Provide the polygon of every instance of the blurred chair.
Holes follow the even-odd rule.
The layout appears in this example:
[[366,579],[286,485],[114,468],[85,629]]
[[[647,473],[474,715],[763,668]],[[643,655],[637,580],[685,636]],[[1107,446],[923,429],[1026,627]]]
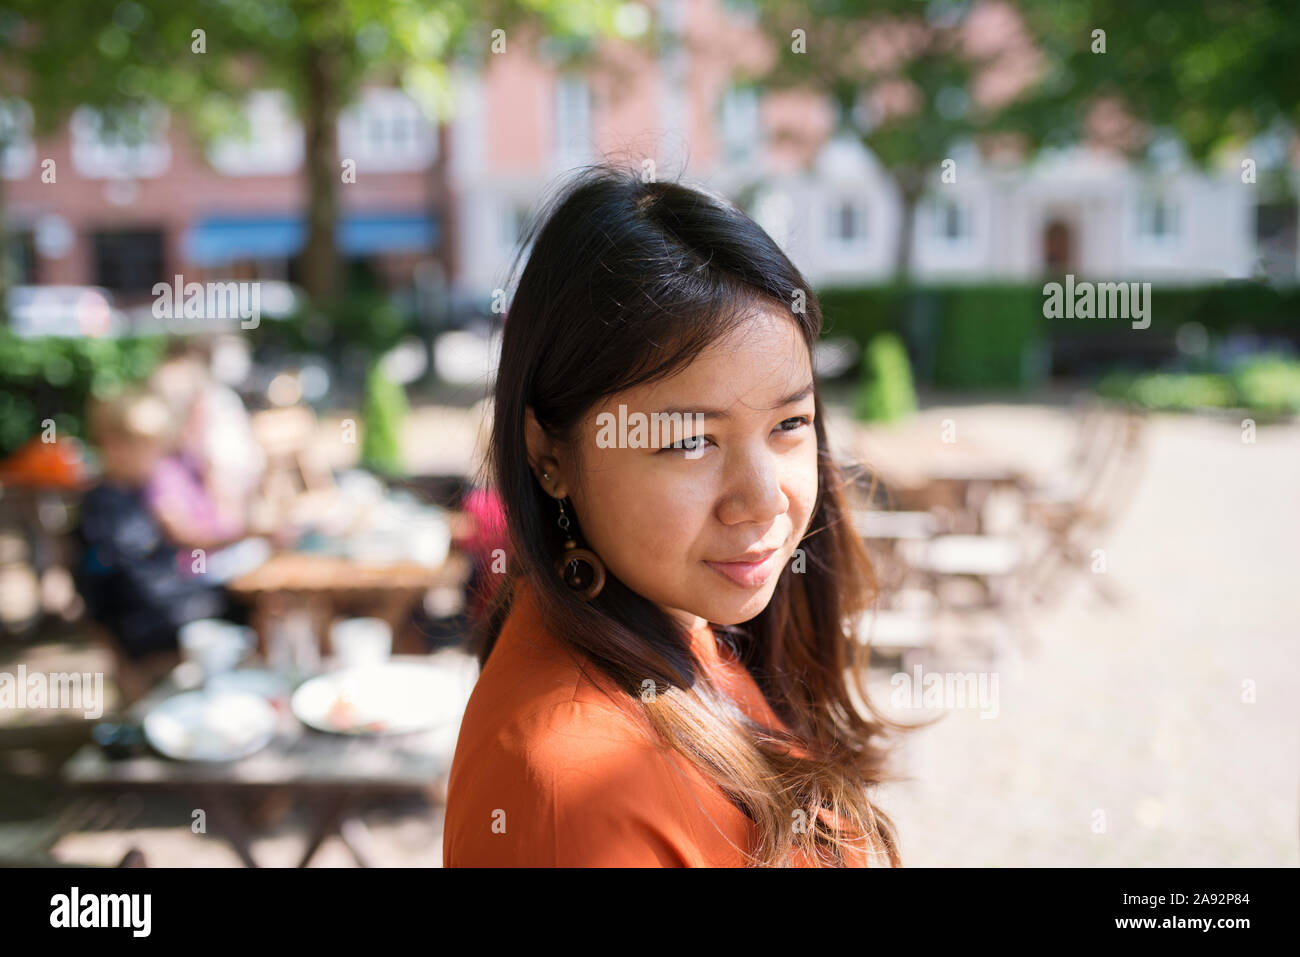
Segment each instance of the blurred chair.
[[876,572],[878,588],[883,600],[888,602],[892,596],[906,588],[910,584],[911,568],[899,553],[899,544],[904,541],[927,540],[935,535],[940,527],[935,516],[927,512],[899,512],[870,509],[854,509],[851,515],[855,532],[866,544]]
[[[1092,565],[1092,550],[1100,545],[1101,536],[1111,529],[1136,492],[1144,466],[1145,417],[1137,411],[1092,411],[1093,422],[1081,423],[1078,441],[1070,459],[1074,470],[1057,482],[1045,484],[1028,492],[1025,503],[1026,518],[1047,534],[1047,546],[1036,562],[1030,595],[1039,603],[1058,593],[1061,576],[1068,571],[1086,572]],[[1090,574],[1088,579],[1105,599],[1116,604],[1121,594],[1102,575]]]
[[267,466],[263,481],[263,491],[271,495],[288,493],[295,494],[306,491],[327,491],[335,485],[329,468],[314,451],[313,444],[316,428],[316,420],[312,410],[302,406],[257,411],[249,417],[255,438],[267,455]]
[[[1024,601],[1029,570],[1024,545],[1017,539],[1003,536],[950,534],[936,536],[926,541],[908,542],[903,550],[909,565],[921,576],[943,611],[954,613],[959,619],[982,613],[991,613],[1007,626],[994,631],[994,654],[1012,652],[1011,641],[1021,648],[1033,647],[1035,641],[1027,623]],[[962,586],[968,586],[964,597],[957,595]]]

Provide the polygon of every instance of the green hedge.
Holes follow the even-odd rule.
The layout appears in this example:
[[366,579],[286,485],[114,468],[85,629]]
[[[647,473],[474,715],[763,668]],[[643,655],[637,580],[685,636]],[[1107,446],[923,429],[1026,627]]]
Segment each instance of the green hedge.
[[829,288],[819,292],[826,335],[850,336],[864,345],[880,333],[889,332],[901,335],[911,347],[918,381],[945,389],[1025,389],[1040,384],[1045,374],[1045,339],[1041,288],[1017,283],[914,287],[886,286]]
[[163,355],[164,341],[161,337],[127,338],[44,337],[22,338],[0,325],[0,455],[8,455],[41,430],[42,420],[53,419],[59,436],[84,437],[84,413],[88,398],[147,378]]
[[1210,332],[1226,333],[1240,328],[1262,333],[1281,332],[1300,328],[1300,288],[1278,289],[1255,283],[1231,283],[1204,287],[1152,287],[1151,329],[1162,329],[1172,332],[1185,323],[1194,322],[1201,324]]
[[1043,282],[946,285],[830,287],[819,291],[826,336],[849,336],[864,346],[881,332],[899,333],[907,341],[917,380],[925,385],[957,389],[989,388],[1023,390],[1041,384],[1046,378],[1051,344],[1054,338],[1145,336],[1148,341],[1133,340],[1134,347],[1171,339],[1181,325],[1195,321],[1212,334],[1247,331],[1263,334],[1300,334],[1300,287],[1282,290],[1255,283],[1240,282],[1198,287],[1151,287],[1150,329],[1136,330],[1124,319],[1044,319]]

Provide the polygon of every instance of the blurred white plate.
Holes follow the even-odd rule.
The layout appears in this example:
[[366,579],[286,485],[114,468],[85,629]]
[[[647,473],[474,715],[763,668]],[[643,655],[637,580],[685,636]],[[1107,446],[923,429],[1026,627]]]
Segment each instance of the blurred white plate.
[[245,691],[215,690],[186,692],[171,697],[151,710],[144,720],[145,735],[152,746],[166,756],[178,760],[201,761],[232,761],[251,755],[267,745],[274,735],[276,722],[274,709],[262,696]]
[[294,694],[291,705],[294,715],[306,725],[327,732],[360,735],[398,734],[431,729],[459,721],[465,704],[462,683],[457,676],[427,665],[401,662],[361,666],[319,676],[304,683]]

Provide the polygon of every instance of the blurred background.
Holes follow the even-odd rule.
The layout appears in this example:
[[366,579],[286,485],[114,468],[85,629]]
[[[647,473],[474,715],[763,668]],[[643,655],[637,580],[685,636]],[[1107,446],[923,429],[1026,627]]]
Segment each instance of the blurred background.
[[439,865],[442,799],[459,716],[478,670],[463,648],[469,613],[506,561],[499,506],[480,469],[497,351],[523,230],[571,169],[605,161],[717,191],[762,223],[815,287],[826,321],[815,359],[837,453],[853,478],[854,520],[878,567],[881,600],[864,622],[876,703],[901,719],[941,719],[904,739],[882,803],[900,827],[904,864],[923,866],[1293,866],[1300,862],[1300,735],[1295,542],[1300,531],[1299,26],[1282,0],[1195,0],[1168,11],[1112,2],[601,0],[589,3],[350,0],[5,0],[0,18],[0,862],[90,865]]

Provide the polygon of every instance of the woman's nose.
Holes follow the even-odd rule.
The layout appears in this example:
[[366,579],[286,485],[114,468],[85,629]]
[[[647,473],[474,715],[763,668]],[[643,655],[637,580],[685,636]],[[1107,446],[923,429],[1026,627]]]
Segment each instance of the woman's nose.
[[765,523],[786,512],[789,507],[789,499],[783,490],[779,462],[768,452],[748,456],[729,470],[732,478],[718,506],[718,518],[724,524]]

